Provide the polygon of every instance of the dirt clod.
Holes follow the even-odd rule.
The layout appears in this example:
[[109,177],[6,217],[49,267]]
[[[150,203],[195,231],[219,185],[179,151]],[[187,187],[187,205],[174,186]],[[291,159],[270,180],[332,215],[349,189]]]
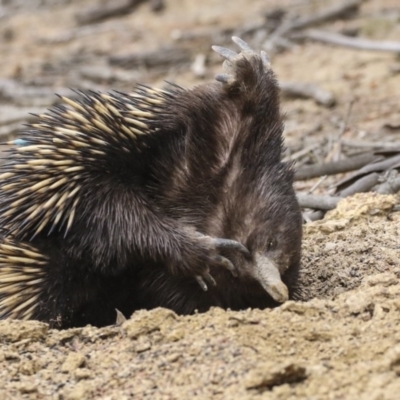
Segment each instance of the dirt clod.
[[280,365],[275,365],[272,363],[268,363],[264,365],[255,367],[245,379],[245,385],[246,389],[255,389],[259,390],[267,389],[271,389],[275,386],[303,381],[307,377],[306,368],[303,366],[299,365],[295,362],[286,362]]
[[62,363],[61,370],[63,372],[72,372],[81,367],[85,364],[86,360],[85,356],[83,354],[77,353],[70,353],[67,357],[63,364]]

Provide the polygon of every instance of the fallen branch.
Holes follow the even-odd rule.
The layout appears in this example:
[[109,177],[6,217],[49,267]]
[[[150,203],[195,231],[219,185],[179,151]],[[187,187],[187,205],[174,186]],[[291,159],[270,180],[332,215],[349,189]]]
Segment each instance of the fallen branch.
[[339,192],[338,194],[343,197],[346,197],[352,195],[356,193],[361,193],[370,191],[378,182],[379,178],[379,174],[378,174],[374,172],[361,178],[345,189]]
[[382,194],[395,194],[400,191],[400,178],[393,179],[395,180],[385,182],[377,188],[376,192]]
[[400,53],[400,42],[388,41],[375,41],[366,39],[351,37],[336,33],[313,29],[298,34],[292,35],[290,39],[308,39],[339,46],[351,48],[359,50],[390,52]]
[[105,19],[111,18],[117,16],[124,15],[129,12],[145,0],[114,0],[113,2],[109,2],[106,4],[93,6],[83,10],[76,14],[76,18],[77,22],[82,25],[89,24],[101,21]]
[[349,147],[363,148],[382,149],[388,149],[390,150],[397,147],[400,148],[400,142],[388,142],[390,141],[382,142],[367,141],[351,140],[342,140],[342,144]]
[[269,39],[265,42],[264,47],[269,51],[273,51],[275,47],[279,47],[279,42],[291,32],[320,24],[324,22],[330,21],[341,18],[352,16],[358,12],[359,8],[363,1],[364,0],[355,0],[351,1],[345,1],[339,4],[322,10],[313,15],[299,18],[295,20],[287,21],[281,25],[270,35]]
[[301,208],[305,208],[322,210],[327,211],[336,208],[337,204],[344,197],[338,197],[340,196],[335,197],[327,195],[310,195],[302,193],[297,193],[296,195]]
[[330,144],[330,149],[328,153],[328,157],[334,157],[330,160],[337,161],[340,159],[340,155],[342,151],[342,140],[343,136],[346,131],[350,118],[353,107],[354,102],[353,100],[349,102],[348,107],[345,118],[340,122],[340,126],[339,135],[331,137]]
[[325,90],[314,84],[310,83],[288,82],[281,82],[280,85],[281,91],[283,95],[289,97],[306,98],[310,98],[314,99],[317,103],[325,106],[330,107],[334,105],[336,101],[334,96],[332,93]]
[[289,32],[295,30],[303,29],[312,26],[337,19],[346,17],[353,16],[358,12],[359,8],[363,1],[364,0],[354,0],[352,1],[345,1],[339,4],[336,4],[331,7],[322,10],[313,15],[299,18],[289,23],[283,28],[281,28],[280,36]]
[[319,211],[314,211],[304,212],[303,214],[303,218],[305,221],[307,223],[322,219],[324,217],[325,213],[324,211],[318,210]]
[[371,163],[363,167],[359,170],[347,177],[338,182],[336,185],[338,191],[342,190],[341,188],[345,187],[359,178],[365,175],[369,174],[373,172],[380,172],[385,171],[396,168],[400,167],[400,154],[392,157],[385,159],[381,161]]
[[326,175],[332,175],[352,171],[360,168],[371,162],[378,160],[382,158],[372,153],[367,153],[369,154],[365,154],[333,162],[318,164],[304,166],[298,169],[295,174],[295,180],[305,180]]

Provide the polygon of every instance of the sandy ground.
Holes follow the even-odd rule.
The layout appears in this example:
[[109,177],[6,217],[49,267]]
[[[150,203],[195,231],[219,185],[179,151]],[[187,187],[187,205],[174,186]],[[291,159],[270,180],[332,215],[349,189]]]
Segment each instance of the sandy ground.
[[0,396],[5,399],[32,398],[82,399],[86,398],[119,399],[139,398],[164,399],[214,398],[219,399],[397,399],[400,388],[400,281],[400,248],[398,239],[400,232],[400,213],[390,211],[399,199],[392,196],[359,195],[345,201],[322,221],[307,226],[304,243],[305,275],[301,280],[309,290],[307,295],[316,294],[320,297],[306,302],[288,302],[275,310],[232,312],[215,308],[208,313],[182,317],[164,309],[136,313],[121,325],[99,329],[91,327],[51,332],[46,324],[36,322],[0,321]]
[[[400,201],[399,197],[360,194],[344,201],[321,221],[306,225],[303,249],[303,270],[299,283],[298,297],[303,301],[289,302],[274,310],[233,312],[214,309],[206,314],[182,317],[162,309],[136,313],[120,326],[52,331],[44,324],[36,322],[0,321],[0,398],[111,399],[145,398],[156,399],[384,399],[398,399],[400,391],[400,212],[392,210]],[[145,69],[117,71],[127,80],[115,82],[104,76],[96,82],[85,79],[85,69],[107,65],[108,57],[170,44],[179,32],[237,27],[259,20],[263,12],[277,5],[274,1],[231,1],[203,0],[200,8],[191,0],[169,1],[164,12],[155,14],[146,3],[129,15],[106,22],[97,31],[68,40],[64,39],[78,30],[74,15],[93,1],[63,1],[33,2],[30,8],[20,0],[0,22],[0,79],[16,79],[26,85],[49,85],[56,91],[58,87],[126,88],[138,80],[160,85],[165,78],[186,86],[202,83],[190,70],[166,69],[155,76]],[[400,140],[400,130],[385,131],[388,122],[395,124],[400,114],[400,75],[390,71],[399,62],[393,54],[360,52],[315,44],[306,44],[274,57],[273,63],[280,79],[294,81],[313,81],[334,92],[338,102],[334,109],[326,109],[309,100],[285,100],[287,143],[307,145],[308,137],[329,138],[337,132],[339,123],[345,116],[351,100],[354,104],[345,138],[359,140]],[[397,1],[369,1],[363,8],[361,17],[352,22],[368,37],[381,40],[399,40],[400,25],[398,20],[382,17]],[[218,58],[210,55],[204,80],[210,80],[219,67]],[[214,38],[206,37],[192,52],[210,54],[208,49]],[[8,104],[3,99],[0,103],[0,117],[6,116]],[[280,1],[281,5],[295,4],[299,8],[302,2]],[[298,182],[297,188],[309,187],[310,183]]]

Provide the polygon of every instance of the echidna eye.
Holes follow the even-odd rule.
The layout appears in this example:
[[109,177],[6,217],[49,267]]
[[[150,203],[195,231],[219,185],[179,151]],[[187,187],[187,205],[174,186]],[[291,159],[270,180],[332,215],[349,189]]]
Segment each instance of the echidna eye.
[[273,238],[269,238],[267,242],[267,251],[273,250],[273,249],[276,245],[276,240]]

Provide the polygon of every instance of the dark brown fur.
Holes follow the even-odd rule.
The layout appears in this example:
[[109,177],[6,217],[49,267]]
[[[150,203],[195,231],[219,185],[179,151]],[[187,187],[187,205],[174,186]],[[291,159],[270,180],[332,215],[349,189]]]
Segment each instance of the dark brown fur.
[[[279,90],[273,73],[265,70],[259,56],[254,54],[249,58],[241,57],[234,66],[235,81],[229,85],[217,82],[188,90],[171,87],[169,96],[152,122],[153,135],[144,135],[136,150],[128,156],[122,155],[118,148],[110,148],[107,156],[92,173],[81,193],[74,222],[66,237],[61,233],[40,233],[31,243],[50,257],[42,290],[34,318],[51,322],[53,326],[66,327],[83,325],[89,323],[100,326],[114,323],[117,308],[128,316],[137,309],[163,306],[182,314],[205,311],[212,306],[235,309],[272,306],[276,304],[258,282],[246,276],[246,267],[255,261],[231,249],[221,252],[240,270],[238,278],[213,261],[217,250],[206,238],[200,237],[199,233],[214,238],[229,238],[244,244],[253,256],[257,252],[272,258],[282,269],[283,280],[291,289],[296,280],[300,261],[301,231],[301,216],[292,186],[293,174],[290,166],[281,161],[283,127],[279,104]],[[203,274],[207,267],[218,284],[204,292],[193,277]]]

